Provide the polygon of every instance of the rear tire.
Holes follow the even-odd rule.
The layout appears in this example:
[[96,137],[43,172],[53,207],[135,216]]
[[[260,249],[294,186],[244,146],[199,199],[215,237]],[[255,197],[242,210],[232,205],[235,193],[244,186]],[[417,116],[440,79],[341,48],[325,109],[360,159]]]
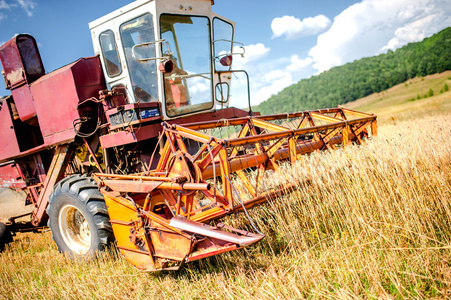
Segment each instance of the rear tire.
[[48,225],[52,232],[52,237],[58,247],[59,251],[65,254],[72,259],[87,258],[94,258],[110,244],[114,239],[111,225],[109,222],[108,211],[103,197],[93,179],[88,177],[77,175],[73,175],[62,180],[56,184],[52,193],[49,198],[49,205],[47,209],[47,213],[49,217]]
[[5,224],[0,222],[0,252],[4,251],[6,244],[7,244],[13,241],[12,235],[10,230],[9,230]]

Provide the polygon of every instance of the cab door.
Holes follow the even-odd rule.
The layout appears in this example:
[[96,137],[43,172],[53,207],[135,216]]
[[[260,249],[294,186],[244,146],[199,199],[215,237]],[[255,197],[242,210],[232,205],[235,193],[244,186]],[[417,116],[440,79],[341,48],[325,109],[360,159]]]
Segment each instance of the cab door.
[[132,3],[126,7],[127,9],[115,11],[91,23],[90,24],[95,51],[100,54],[103,68],[108,88],[111,89],[118,87],[127,90],[127,103],[148,102],[158,101],[158,89],[157,84],[159,75],[156,66],[157,62],[156,55],[155,3],[150,1],[143,5],[136,2]]

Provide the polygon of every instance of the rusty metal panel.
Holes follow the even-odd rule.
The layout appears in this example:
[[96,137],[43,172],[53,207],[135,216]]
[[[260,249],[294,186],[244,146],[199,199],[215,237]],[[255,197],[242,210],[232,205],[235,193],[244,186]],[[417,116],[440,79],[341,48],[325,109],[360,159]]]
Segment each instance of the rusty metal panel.
[[74,63],[71,71],[73,75],[74,85],[75,85],[78,97],[81,101],[91,97],[99,97],[99,91],[106,89],[106,86],[104,77],[99,56],[97,55],[95,56],[82,58]]
[[104,149],[122,145],[133,143],[140,141],[149,139],[155,137],[157,137],[160,132],[162,128],[161,124],[157,123],[158,124],[153,124],[141,127],[142,128],[134,128],[130,131],[120,131],[111,133],[107,135],[101,136],[100,139],[101,144]]
[[74,131],[72,127],[72,123],[74,119],[78,118],[77,105],[79,101],[73,81],[73,77],[70,69],[72,64],[49,74],[43,77],[32,85],[31,88],[35,101],[38,113],[38,119],[45,144],[51,144],[48,138],[60,132],[63,136],[59,139],[64,140],[75,136]]
[[14,128],[9,106],[6,99],[0,103],[0,161],[8,158],[18,154],[20,151]]
[[3,44],[0,48],[0,60],[2,63],[5,74],[7,85],[8,87],[12,87],[20,85],[25,83],[26,81],[23,64],[21,60],[19,51],[17,47],[16,39],[14,38]]
[[45,72],[35,39],[31,35],[22,34],[16,36],[12,39],[4,44],[0,48],[0,59],[2,63],[7,88],[10,88],[16,104],[19,115],[21,120],[32,125],[37,125],[36,116],[36,110],[32,95],[28,85],[36,80],[45,74]]
[[21,178],[16,166],[13,162],[10,164],[0,166],[0,187],[3,188],[22,189],[26,187],[25,183]]
[[30,90],[29,85],[26,84],[19,87],[11,90],[12,95],[19,115],[22,121],[33,125],[37,125],[36,114],[36,109],[34,100]]
[[[143,238],[144,243],[139,246],[133,243],[130,237],[132,236],[131,230],[135,224],[139,224],[140,220],[134,207],[124,199],[117,197],[119,195],[114,193],[107,193],[103,192],[113,230],[119,250],[125,256],[126,260],[143,270],[154,270],[155,268],[154,262],[149,252],[148,243],[147,239]],[[141,228],[138,233],[143,236],[143,229]]]
[[32,223],[36,226],[42,222],[46,215],[45,209],[47,208],[49,197],[52,191],[55,184],[63,178],[67,166],[71,155],[70,146],[68,145],[63,145],[57,147],[43,185],[43,187],[39,194],[39,197],[36,204],[32,217]]
[[[134,128],[129,131],[120,131],[111,133],[100,137],[101,144],[104,149],[122,145],[134,143],[152,138],[157,137],[162,130],[161,124],[157,123],[138,128]],[[199,114],[194,116],[190,116],[182,118],[169,120],[167,122],[171,124],[180,124],[224,119],[227,118],[244,117],[249,114],[245,111],[234,108],[228,108],[218,111]]]
[[69,140],[75,138],[75,133],[73,127],[73,121],[80,117],[77,108],[79,102],[91,97],[97,97],[100,90],[105,89],[105,85],[98,55],[93,57],[84,58],[44,76],[39,79],[31,85],[31,89],[35,103],[41,130],[45,144],[51,145],[60,142]]
[[[230,245],[219,247],[215,247],[209,246],[213,249],[208,249],[208,247],[202,248],[195,252],[191,253],[190,254],[184,261],[189,262],[197,260],[216,255],[227,252],[232,251],[239,249],[234,243]],[[206,248],[209,250],[204,250]]]
[[[181,261],[191,252],[191,248],[192,242],[187,238],[176,233],[162,231],[161,230],[156,229],[150,233],[150,236],[155,253],[155,256],[177,260]],[[154,225],[155,221],[150,224]]]

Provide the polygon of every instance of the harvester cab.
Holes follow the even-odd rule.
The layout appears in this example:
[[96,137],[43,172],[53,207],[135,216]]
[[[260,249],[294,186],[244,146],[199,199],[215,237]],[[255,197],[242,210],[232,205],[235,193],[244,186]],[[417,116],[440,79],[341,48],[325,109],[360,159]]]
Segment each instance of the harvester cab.
[[100,56],[107,86],[111,89],[125,89],[128,103],[137,103],[158,102],[162,103],[162,115],[167,119],[228,106],[231,77],[230,69],[233,45],[234,23],[213,13],[211,0],[179,1],[153,1],[139,0],[90,23],[90,27],[95,51]]

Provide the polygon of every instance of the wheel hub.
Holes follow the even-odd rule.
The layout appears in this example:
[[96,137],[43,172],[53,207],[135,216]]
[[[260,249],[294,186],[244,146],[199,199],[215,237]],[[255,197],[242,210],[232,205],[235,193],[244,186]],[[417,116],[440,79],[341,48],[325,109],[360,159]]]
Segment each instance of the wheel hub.
[[63,239],[68,247],[75,253],[80,254],[84,254],[88,252],[90,248],[91,244],[91,234],[89,226],[87,221],[81,211],[74,206],[70,205],[65,205],[61,210],[59,216],[59,228]]

